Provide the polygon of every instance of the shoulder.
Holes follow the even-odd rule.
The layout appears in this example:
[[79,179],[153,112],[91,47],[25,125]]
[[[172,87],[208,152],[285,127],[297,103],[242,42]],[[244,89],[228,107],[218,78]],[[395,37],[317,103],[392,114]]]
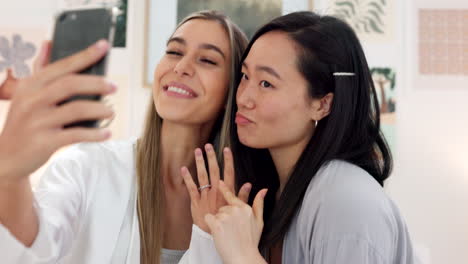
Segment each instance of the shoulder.
[[311,182],[305,195],[301,209],[302,222],[312,228],[315,236],[321,240],[336,239],[346,236],[361,238],[372,243],[381,243],[383,239],[390,244],[405,227],[398,209],[373,177],[364,170],[359,167],[344,161],[335,160],[326,164],[317,174]]
[[309,185],[304,202],[307,202],[309,196],[315,193],[319,193],[321,203],[331,208],[343,209],[366,210],[376,207],[381,208],[389,199],[383,189],[371,175],[361,168],[351,163],[339,160],[333,160],[322,166]]
[[372,176],[360,167],[344,161],[334,160],[324,165],[310,182],[297,216],[293,223],[294,235],[298,237],[301,244],[309,248],[312,252],[323,251],[324,256],[332,257],[341,252],[342,256],[348,258],[359,252],[364,254],[355,256],[358,261],[350,261],[346,263],[360,263],[364,259],[395,259],[395,255],[403,252],[411,253],[411,243],[407,229],[398,209],[391,199],[386,194],[384,190]]

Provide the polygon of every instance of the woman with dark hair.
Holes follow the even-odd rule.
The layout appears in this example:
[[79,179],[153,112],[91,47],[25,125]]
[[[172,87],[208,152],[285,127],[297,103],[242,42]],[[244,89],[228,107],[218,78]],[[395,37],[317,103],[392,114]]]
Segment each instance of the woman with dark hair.
[[[396,206],[387,196],[382,188],[391,171],[392,165],[391,153],[380,131],[379,108],[371,75],[360,42],[349,25],[332,16],[320,16],[311,12],[297,12],[276,18],[259,29],[252,39],[244,54],[242,66],[242,77],[236,91],[236,104],[232,104],[232,149],[234,156],[237,186],[247,182],[251,183],[253,193],[257,193],[252,207],[235,196],[221,183],[219,187],[228,204],[220,209],[217,214],[206,214],[204,218],[214,239],[215,246],[224,263],[292,263],[413,263],[412,245],[405,223]],[[189,257],[193,262],[210,263],[221,261],[214,250],[209,235],[194,227]],[[203,192],[198,196],[188,173],[183,169],[184,178],[191,194],[193,215],[201,214],[197,210],[203,202]]]

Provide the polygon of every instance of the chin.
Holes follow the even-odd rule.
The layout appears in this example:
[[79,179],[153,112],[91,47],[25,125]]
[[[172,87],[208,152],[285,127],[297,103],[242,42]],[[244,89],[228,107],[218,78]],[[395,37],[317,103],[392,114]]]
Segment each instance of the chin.
[[248,147],[256,149],[264,149],[269,147],[267,146],[265,146],[265,144],[256,138],[251,136],[243,136],[240,134],[238,134],[239,140],[242,144]]

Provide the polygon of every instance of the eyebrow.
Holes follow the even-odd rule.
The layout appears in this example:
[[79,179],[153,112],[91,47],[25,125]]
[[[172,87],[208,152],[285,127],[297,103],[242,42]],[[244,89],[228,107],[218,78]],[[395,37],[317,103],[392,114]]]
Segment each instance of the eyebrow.
[[[282,79],[278,73],[272,68],[267,66],[261,65],[259,65],[255,67],[256,72],[257,71],[262,71],[267,73],[271,75],[272,75],[280,80],[282,80]],[[248,65],[244,62],[241,64],[246,68],[248,69]]]
[[[226,57],[222,50],[218,47],[215,45],[207,43],[203,43],[199,45],[199,48],[208,50],[212,50],[218,52],[225,60],[226,58]],[[172,42],[176,42],[182,44],[182,45],[186,45],[187,43],[184,38],[178,37],[173,37],[169,39],[166,44],[167,45]]]

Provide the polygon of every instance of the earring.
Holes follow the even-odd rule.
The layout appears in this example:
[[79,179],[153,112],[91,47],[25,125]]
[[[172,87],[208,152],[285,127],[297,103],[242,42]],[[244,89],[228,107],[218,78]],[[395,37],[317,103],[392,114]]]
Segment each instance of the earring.
[[315,127],[319,126],[318,125],[318,120],[315,120]]

